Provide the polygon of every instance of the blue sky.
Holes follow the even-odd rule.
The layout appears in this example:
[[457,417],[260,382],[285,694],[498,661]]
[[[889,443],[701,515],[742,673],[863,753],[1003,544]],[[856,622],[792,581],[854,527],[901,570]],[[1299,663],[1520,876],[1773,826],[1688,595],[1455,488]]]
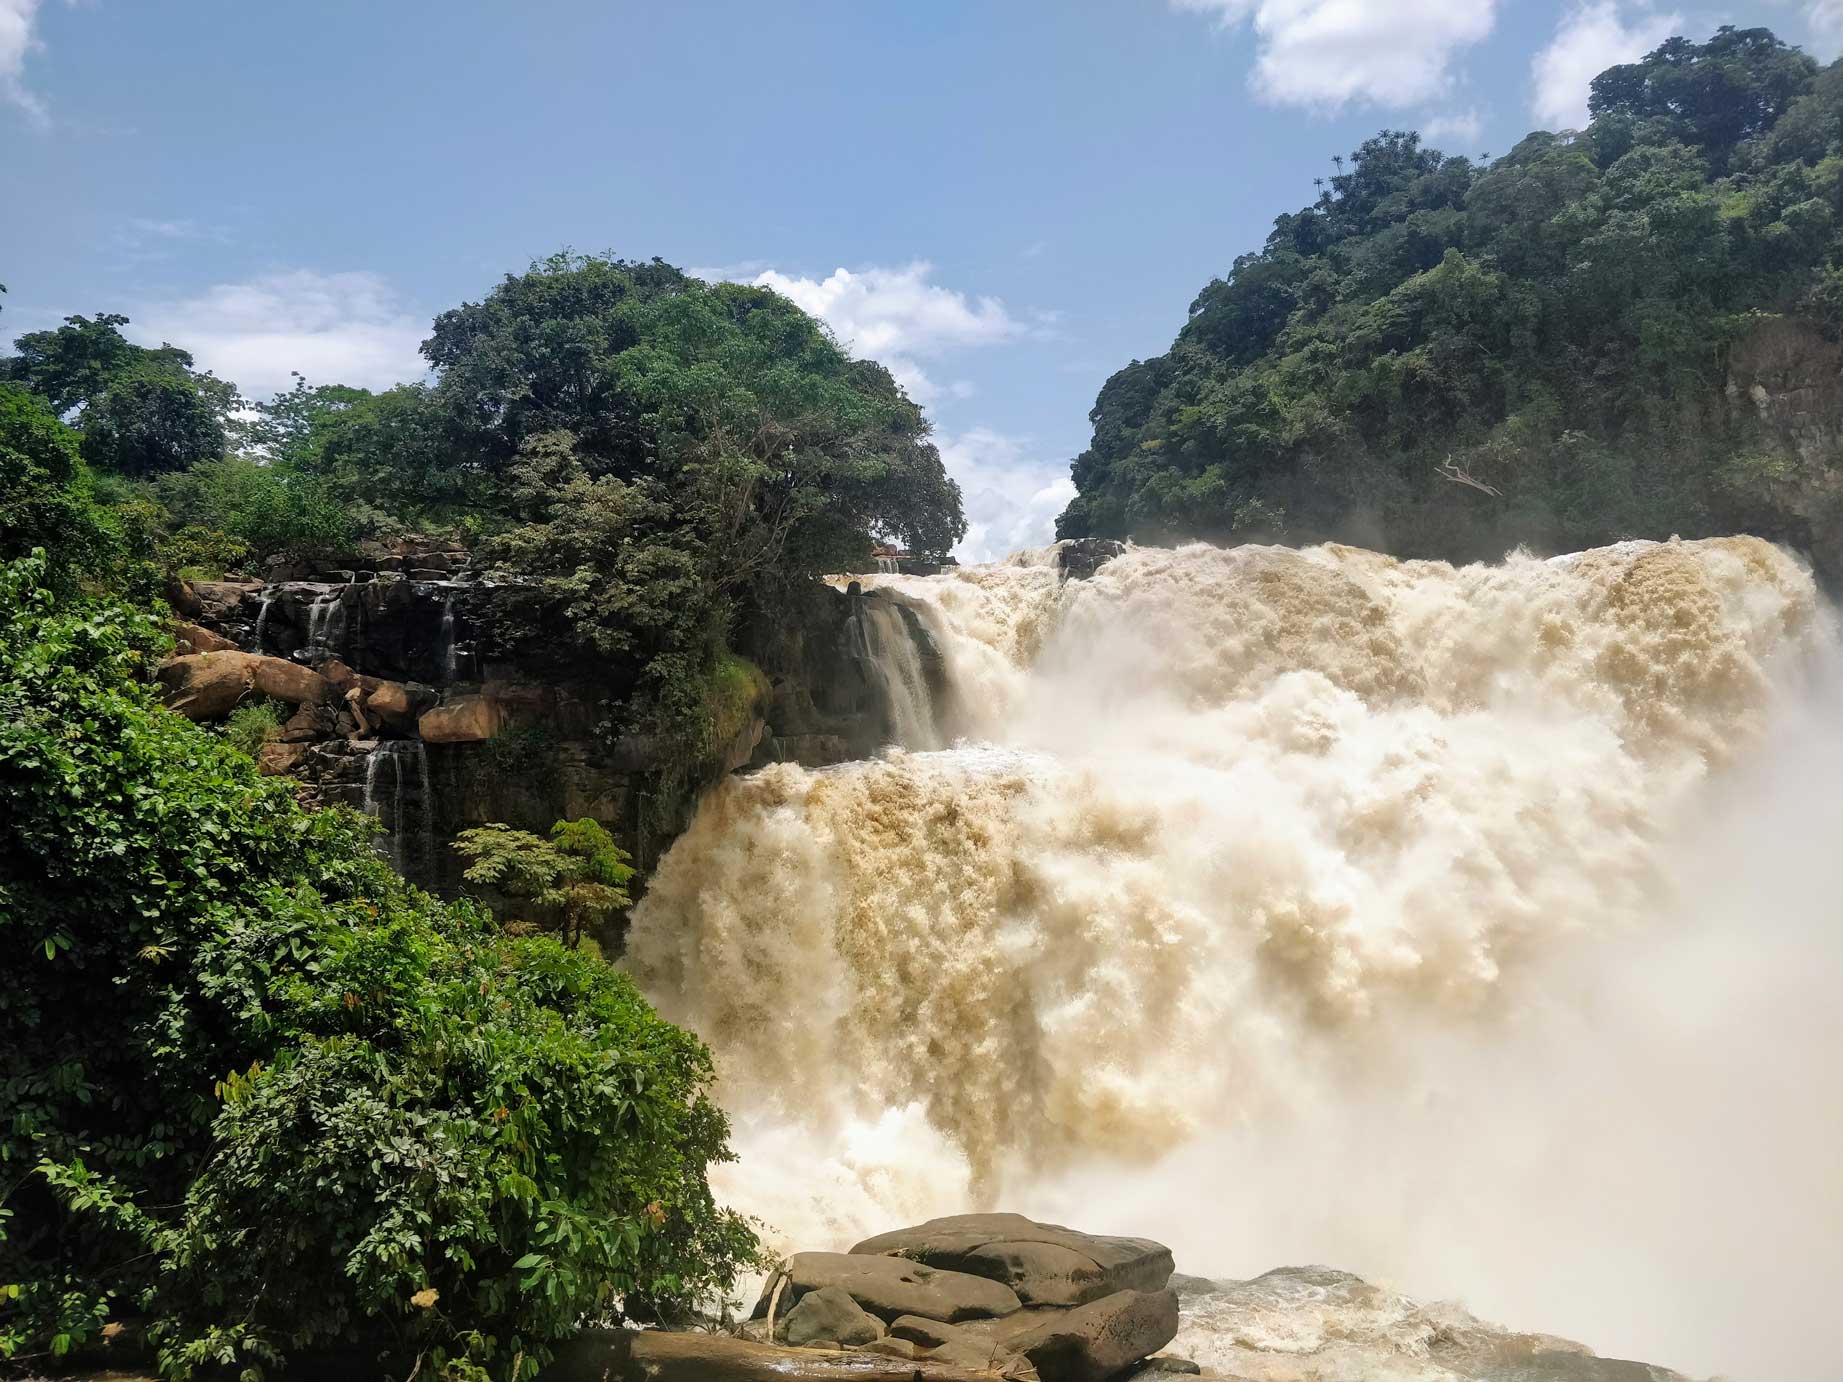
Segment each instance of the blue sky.
[[229,0],[0,0],[0,274],[6,338],[73,312],[125,311],[144,340],[172,339],[253,394],[284,386],[293,367],[315,381],[383,385],[418,373],[416,348],[430,317],[559,247],[661,257],[699,272],[769,281],[827,320],[850,349],[888,362],[927,406],[974,523],[962,555],[976,559],[1047,539],[1098,385],[1119,365],[1168,346],[1195,292],[1261,241],[1274,214],[1305,203],[1331,160],[1383,126],[1415,126],[1451,152],[1503,152],[1527,129],[1579,123],[1589,75],[1677,31],[1704,38],[1718,23],[1765,24],[1827,59],[1843,48],[1843,0],[1756,0],[1742,8],[1611,0],[1102,0],[899,3],[555,0],[313,0],[291,5]]

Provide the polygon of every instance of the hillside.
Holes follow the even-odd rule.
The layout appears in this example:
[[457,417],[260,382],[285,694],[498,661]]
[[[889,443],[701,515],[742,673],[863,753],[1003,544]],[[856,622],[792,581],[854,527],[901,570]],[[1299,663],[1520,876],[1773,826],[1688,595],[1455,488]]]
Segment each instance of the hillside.
[[1843,576],[1843,389],[1837,344],[1843,321],[1843,65],[1820,66],[1764,29],[1723,29],[1704,45],[1673,38],[1640,62],[1607,70],[1594,81],[1587,130],[1531,133],[1495,162],[1443,156],[1410,131],[1385,130],[1343,161],[1311,205],[1277,218],[1265,245],[1201,291],[1169,352],[1127,365],[1104,384],[1092,412],[1093,442],[1072,464],[1078,494],[1058,520],[1059,537],[1353,540],[1406,556],[1492,557],[1515,545],[1562,551],[1629,537],[1747,530],[1811,550],[1827,577]]

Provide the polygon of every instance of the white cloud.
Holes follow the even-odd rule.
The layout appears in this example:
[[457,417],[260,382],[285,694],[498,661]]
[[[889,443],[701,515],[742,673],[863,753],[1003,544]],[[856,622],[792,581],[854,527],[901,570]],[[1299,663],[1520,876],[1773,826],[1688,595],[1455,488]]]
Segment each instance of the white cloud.
[[1681,28],[1683,21],[1680,13],[1655,11],[1646,6],[1633,6],[1628,17],[1619,0],[1577,0],[1561,17],[1552,40],[1532,61],[1533,109],[1536,119],[1553,129],[1579,129],[1589,122],[1588,101],[1592,79],[1611,66],[1638,60]]
[[237,383],[246,396],[259,399],[291,387],[290,371],[300,371],[312,384],[339,383],[378,389],[423,376],[427,368],[418,351],[429,325],[423,316],[411,312],[381,276],[360,272],[322,274],[297,270],[213,286],[193,297],[144,303],[131,310],[130,336],[149,344],[168,342],[191,351],[200,366]]
[[1170,0],[1176,9],[1215,14],[1224,28],[1251,21],[1258,43],[1252,85],[1259,96],[1274,104],[1336,109],[1354,101],[1399,107],[1430,100],[1446,92],[1452,84],[1450,69],[1456,54],[1488,37],[1495,24],[1497,0]]
[[1824,59],[1834,59],[1843,49],[1843,0],[1808,0],[1804,7],[1805,15],[1810,28],[1816,55]]
[[1462,111],[1445,112],[1431,117],[1421,123],[1421,133],[1428,143],[1438,145],[1447,143],[1472,147],[1477,145],[1483,134],[1483,119],[1476,107]]
[[20,108],[33,123],[41,127],[49,125],[49,112],[43,101],[24,85],[24,69],[28,54],[44,46],[33,33],[41,0],[0,0],[0,98]]
[[1045,545],[1053,539],[1055,518],[1076,494],[1065,461],[1049,461],[1031,456],[1026,442],[987,428],[978,427],[937,441],[946,470],[961,486],[969,530],[954,554],[965,563],[993,561],[1020,549]]
[[[825,279],[794,276],[771,269],[754,274],[750,282],[775,290],[826,323],[842,344],[855,355],[883,363],[917,402],[928,402],[941,393],[920,362],[959,349],[1008,341],[1029,334],[1032,328],[1012,315],[1001,300],[990,296],[974,297],[929,281],[933,266],[918,261],[900,268],[837,269]],[[958,396],[964,385],[951,386]]]

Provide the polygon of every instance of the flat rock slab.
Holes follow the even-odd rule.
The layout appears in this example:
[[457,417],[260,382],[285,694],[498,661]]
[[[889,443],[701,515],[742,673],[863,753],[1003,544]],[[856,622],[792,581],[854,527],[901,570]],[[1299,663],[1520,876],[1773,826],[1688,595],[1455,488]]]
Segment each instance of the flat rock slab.
[[1010,1286],[1025,1305],[1082,1306],[1124,1290],[1161,1291],[1172,1276],[1174,1264],[1170,1249],[1152,1240],[1086,1234],[1057,1225],[1038,1223],[1020,1215],[999,1213],[950,1216],[874,1237],[855,1245],[851,1253],[898,1256],[944,1270],[986,1277]]
[[541,1375],[541,1382],[1014,1382],[1004,1372],[920,1359],[894,1358],[861,1351],[826,1352],[770,1345],[710,1334],[599,1330],[587,1332],[563,1348],[557,1358]]
[[810,1252],[793,1255],[779,1276],[771,1279],[753,1313],[758,1318],[765,1315],[777,1281],[785,1283],[780,1308],[785,1309],[809,1292],[838,1286],[864,1309],[888,1322],[907,1314],[950,1323],[1009,1315],[1021,1309],[1021,1301],[1010,1287],[985,1277],[936,1269],[925,1264],[896,1257]]

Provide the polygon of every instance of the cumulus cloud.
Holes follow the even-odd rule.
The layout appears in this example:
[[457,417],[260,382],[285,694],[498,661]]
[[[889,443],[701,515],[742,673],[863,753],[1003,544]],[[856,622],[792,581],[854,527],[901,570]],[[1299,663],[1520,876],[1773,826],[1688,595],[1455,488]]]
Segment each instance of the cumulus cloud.
[[49,112],[43,101],[24,84],[24,71],[28,54],[44,45],[33,35],[41,0],[0,0],[0,98],[22,110],[32,122],[42,127],[49,124]]
[[1611,66],[1636,61],[1680,29],[1684,20],[1677,11],[1656,11],[1646,6],[1624,7],[1616,0],[1578,0],[1562,15],[1552,41],[1532,59],[1533,109],[1536,119],[1552,129],[1579,129],[1589,122],[1588,101],[1592,79]]
[[1076,494],[1065,461],[1048,461],[1032,454],[1026,442],[988,428],[977,427],[937,441],[946,470],[961,486],[969,529],[954,554],[964,563],[993,561],[1020,549],[1045,545],[1053,539],[1055,518]]
[[1170,0],[1176,9],[1213,14],[1224,28],[1251,23],[1258,44],[1252,86],[1261,98],[1274,104],[1335,109],[1356,101],[1399,107],[1427,101],[1447,91],[1452,83],[1451,66],[1458,52],[1487,38],[1495,26],[1497,0],[1269,0]]
[[1818,56],[1825,59],[1835,58],[1843,49],[1843,0],[1810,0],[1803,7],[1811,32],[1814,48]]
[[149,345],[167,341],[191,351],[200,366],[237,383],[247,396],[260,399],[291,386],[290,371],[299,371],[312,383],[340,383],[378,389],[423,376],[427,367],[418,352],[428,326],[379,275],[362,272],[328,273],[297,270],[212,286],[196,296],[138,304],[131,312],[129,334]]
[[[998,297],[973,297],[930,281],[933,269],[924,261],[897,268],[837,269],[824,279],[796,276],[770,269],[752,275],[749,281],[781,293],[807,312],[822,320],[852,354],[882,362],[916,401],[927,403],[942,393],[921,362],[960,349],[1014,340],[1034,329],[1011,313]],[[961,398],[971,390],[966,381],[956,381],[948,390]]]
[[1476,107],[1462,111],[1447,112],[1430,117],[1421,123],[1421,133],[1427,142],[1438,145],[1447,143],[1475,147],[1483,134],[1483,119]]

